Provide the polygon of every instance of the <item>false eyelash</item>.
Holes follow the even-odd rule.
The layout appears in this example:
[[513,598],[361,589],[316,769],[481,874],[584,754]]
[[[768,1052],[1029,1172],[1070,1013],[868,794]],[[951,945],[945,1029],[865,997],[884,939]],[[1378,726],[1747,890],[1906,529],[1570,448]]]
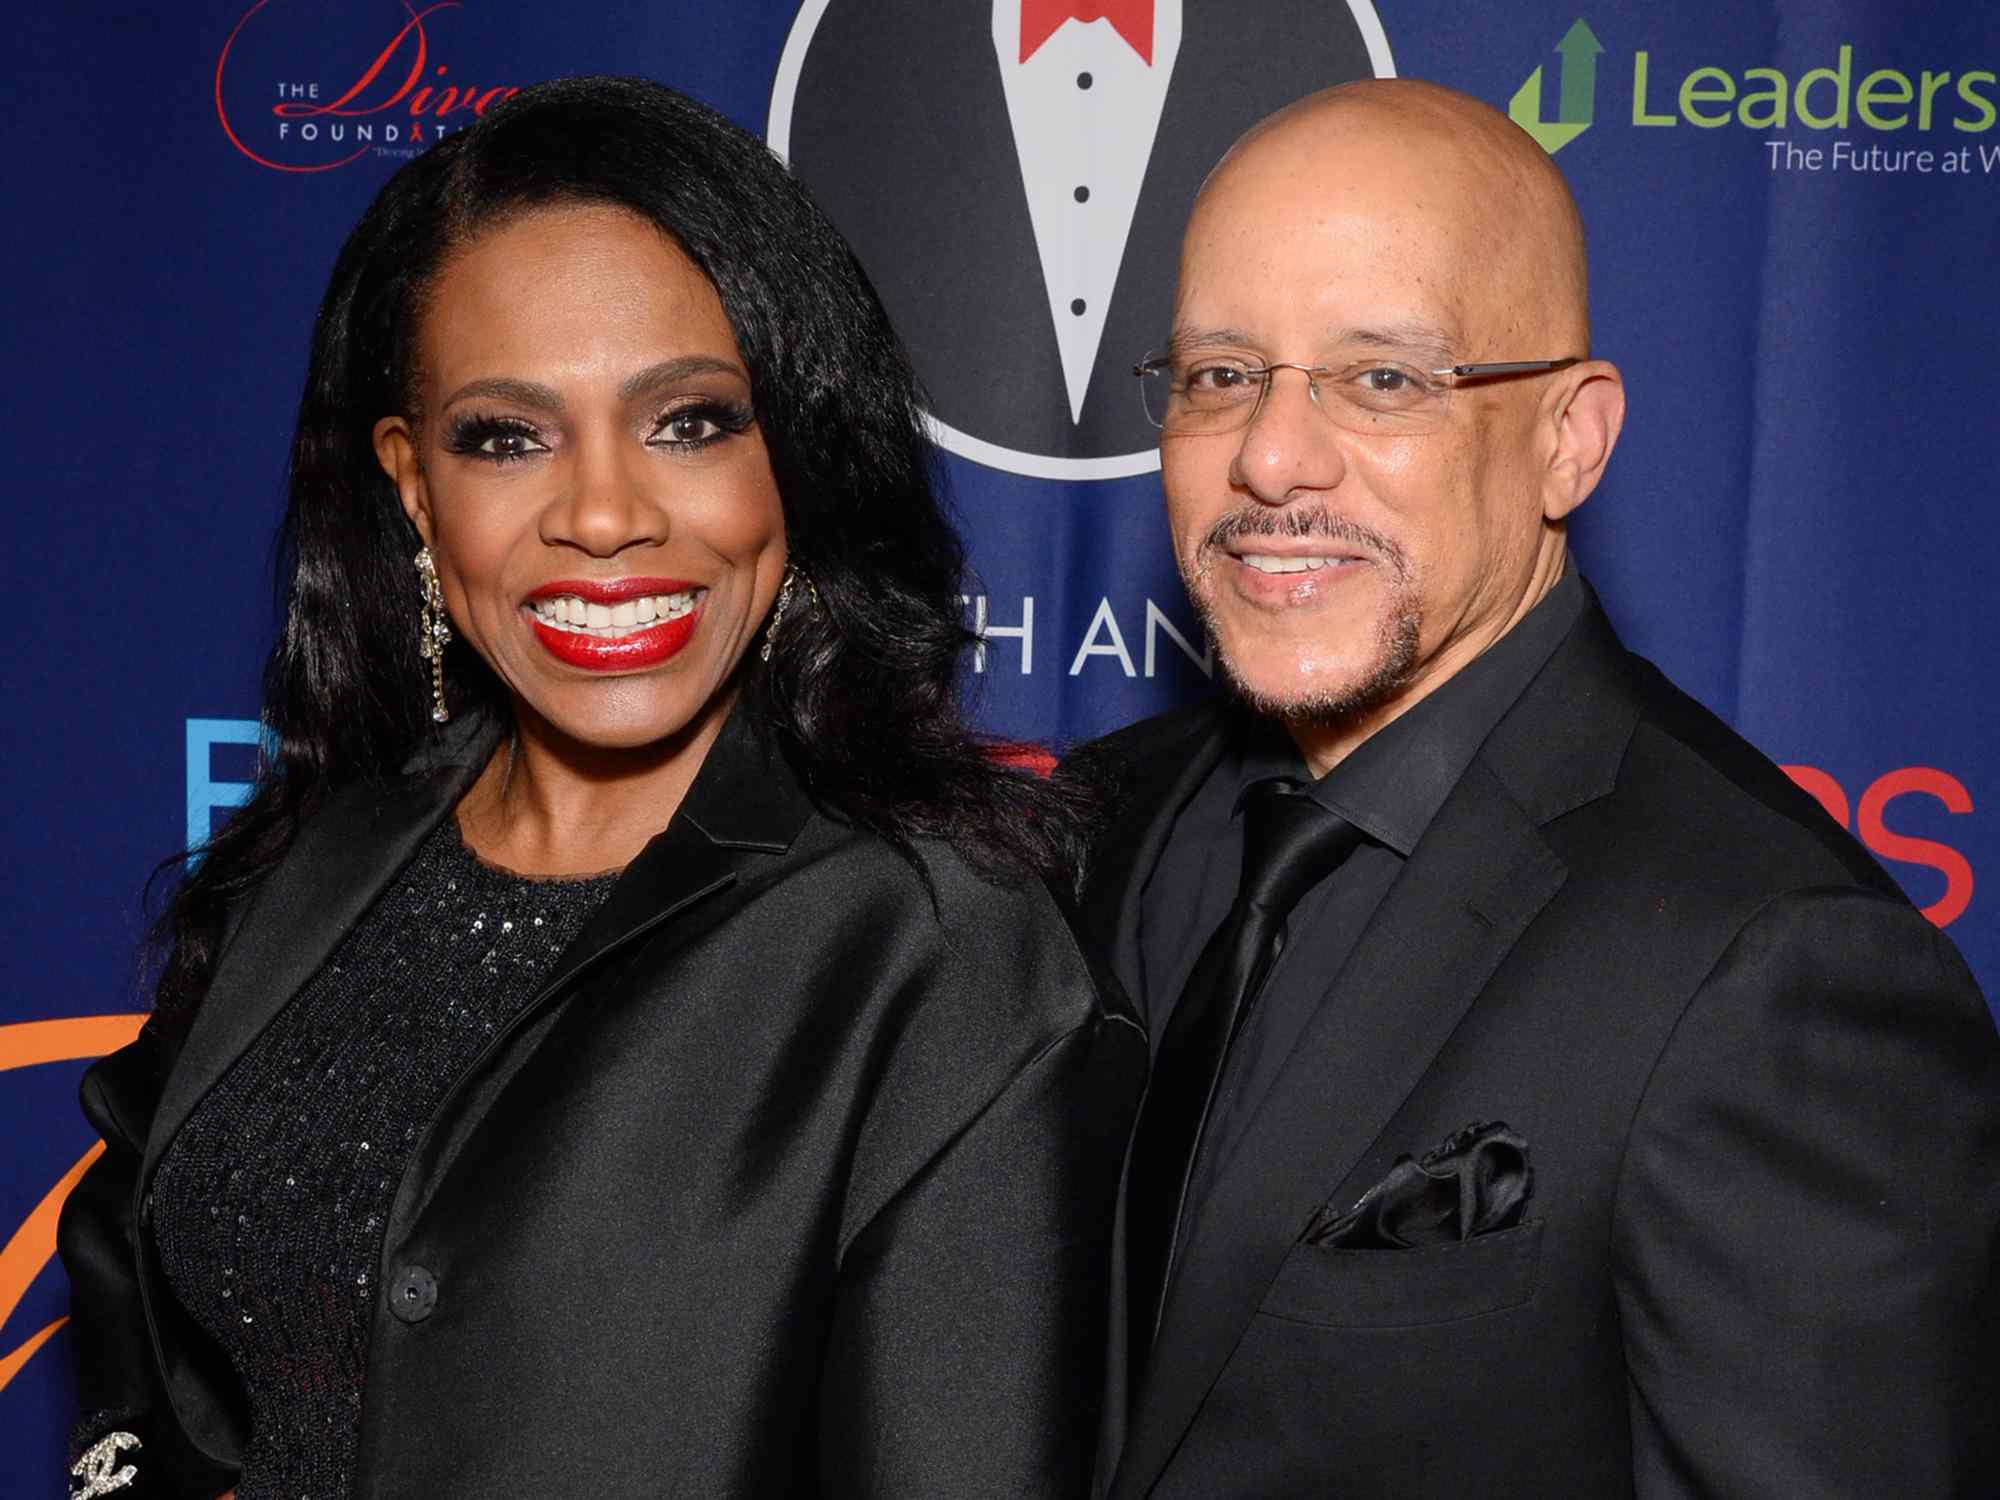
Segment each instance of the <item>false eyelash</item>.
[[[718,399],[709,399],[670,408],[663,412],[655,426],[652,441],[661,441],[683,450],[699,450],[723,437],[739,435],[754,424],[754,412],[748,404]],[[701,439],[676,439],[662,437],[669,425],[677,419],[690,416],[704,418],[721,430],[715,434]]]
[[487,459],[503,463],[522,459],[527,454],[482,453],[479,446],[495,436],[517,435],[539,443],[541,435],[532,424],[516,419],[465,412],[453,419],[444,438],[444,446],[447,452]]

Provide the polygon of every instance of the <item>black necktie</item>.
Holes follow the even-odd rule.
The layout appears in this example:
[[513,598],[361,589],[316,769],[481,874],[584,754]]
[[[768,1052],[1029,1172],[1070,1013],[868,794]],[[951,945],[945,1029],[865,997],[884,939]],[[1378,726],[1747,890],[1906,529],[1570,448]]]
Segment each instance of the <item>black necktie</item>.
[[1134,1135],[1129,1172],[1127,1235],[1134,1386],[1155,1332],[1177,1245],[1187,1189],[1229,1051],[1283,942],[1285,920],[1304,893],[1342,863],[1363,838],[1360,831],[1285,780],[1254,782],[1245,792],[1243,863],[1236,903],[1201,953],[1167,1025]]

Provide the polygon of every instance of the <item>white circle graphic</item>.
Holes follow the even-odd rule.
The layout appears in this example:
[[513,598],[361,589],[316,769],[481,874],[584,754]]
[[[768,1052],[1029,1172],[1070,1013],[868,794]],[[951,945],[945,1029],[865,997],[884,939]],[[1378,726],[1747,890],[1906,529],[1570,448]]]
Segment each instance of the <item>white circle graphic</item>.
[[[1157,447],[1124,454],[1087,458],[1067,457],[1006,447],[970,434],[930,414],[926,422],[935,442],[948,451],[991,468],[1039,479],[1090,481],[1125,478],[1157,471],[1161,467]],[[834,0],[803,0],[789,33],[774,76],[766,136],[767,143],[784,161],[790,162],[796,95],[815,33]],[[1344,0],[1364,46],[1375,77],[1395,77],[1395,65],[1386,32],[1371,0]],[[1289,101],[1273,100],[1274,109]]]

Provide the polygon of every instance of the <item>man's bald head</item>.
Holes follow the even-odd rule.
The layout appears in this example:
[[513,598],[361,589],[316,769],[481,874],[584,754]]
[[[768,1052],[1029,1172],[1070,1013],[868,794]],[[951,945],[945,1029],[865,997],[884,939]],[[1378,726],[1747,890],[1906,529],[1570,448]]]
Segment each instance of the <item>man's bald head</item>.
[[[1583,356],[1589,343],[1587,266],[1581,217],[1563,176],[1532,138],[1491,106],[1444,86],[1411,79],[1371,79],[1336,86],[1297,101],[1251,128],[1212,171],[1195,205],[1190,240],[1210,214],[1241,215],[1248,201],[1275,195],[1308,205],[1317,200],[1357,208],[1376,201],[1412,235],[1430,235],[1447,253],[1439,270],[1458,281],[1457,294],[1485,308],[1467,312],[1498,320],[1482,336]],[[1467,353],[1470,359],[1513,356],[1488,347]]]
[[[1546,595],[1565,568],[1564,521],[1598,483],[1625,410],[1617,370],[1588,356],[1587,290],[1581,224],[1565,184],[1533,141],[1489,107],[1437,85],[1385,79],[1327,90],[1274,115],[1240,140],[1203,186],[1188,229],[1165,369],[1172,384],[1161,443],[1162,475],[1176,557],[1224,672],[1254,708],[1284,720],[1318,772],[1473,659]],[[1440,374],[1451,366],[1522,365],[1462,382]]]

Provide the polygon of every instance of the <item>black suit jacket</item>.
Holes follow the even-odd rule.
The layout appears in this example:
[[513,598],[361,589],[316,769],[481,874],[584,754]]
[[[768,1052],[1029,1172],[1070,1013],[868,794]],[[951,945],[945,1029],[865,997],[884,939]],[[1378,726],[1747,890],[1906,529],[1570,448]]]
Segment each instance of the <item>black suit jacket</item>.
[[[785,767],[732,720],[670,825],[633,864],[541,993],[452,1094],[410,1158],[385,1234],[366,1371],[358,1496],[1073,1495],[1087,1486],[1103,1345],[1109,1238],[1119,1159],[1144,1074],[1145,1042],[1130,1016],[1110,1013],[1045,891],[985,885],[946,847],[923,847],[934,893],[883,843],[815,810]],[[134,1457],[153,1492],[211,1496],[232,1480],[246,1420],[236,1382],[161,1280],[146,1223],[151,1172],[188,1113],[304,982],[461,795],[491,742],[467,744],[399,784],[346,792],[306,826],[230,940],[184,1047],[151,1030],[88,1072],[83,1098],[109,1149],[73,1194],[61,1225],[85,1409],[118,1410],[147,1443]],[[409,1320],[395,1294],[409,1283],[432,1289]]]
[[[1771,764],[1618,643],[1594,601],[1464,774],[1391,890],[1191,1220],[1143,1391],[1122,1390],[1123,1350],[1113,1351],[1112,1496],[1778,1497],[1993,1494],[1996,1243],[2000,1243],[2000,1042],[1960,957],[1849,838]],[[1420,1155],[1469,1122],[1496,1119],[1528,1138],[1536,1189],[1520,1227],[1430,1249],[1337,1251],[1295,1243],[1317,1204],[1349,1205],[1405,1152]],[[1095,749],[1128,773],[1132,796],[1086,892],[1085,925],[1132,994],[1142,997],[1135,918],[1173,817],[1221,752],[1225,710],[1212,705],[1134,726]],[[1144,1004],[1157,1038],[1171,995]]]

